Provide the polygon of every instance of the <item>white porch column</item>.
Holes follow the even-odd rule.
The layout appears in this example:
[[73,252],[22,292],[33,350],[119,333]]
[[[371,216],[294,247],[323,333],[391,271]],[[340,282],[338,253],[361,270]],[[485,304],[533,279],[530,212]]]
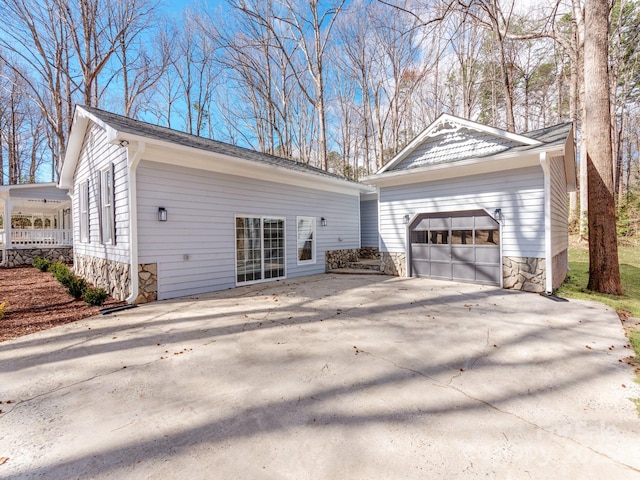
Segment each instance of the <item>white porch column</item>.
[[7,259],[7,251],[11,246],[11,202],[9,192],[5,191],[6,192],[0,192],[0,196],[4,201],[3,224],[3,237],[2,257],[0,261],[1,266],[5,264]]

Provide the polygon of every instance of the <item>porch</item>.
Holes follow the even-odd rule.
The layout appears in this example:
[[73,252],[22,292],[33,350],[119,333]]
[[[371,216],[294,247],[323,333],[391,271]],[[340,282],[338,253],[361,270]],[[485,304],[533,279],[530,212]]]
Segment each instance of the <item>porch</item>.
[[2,266],[11,267],[30,263],[37,255],[55,261],[71,262],[73,258],[72,245],[71,201],[66,190],[58,189],[54,183],[42,184],[8,185],[0,186],[0,246],[2,250]]

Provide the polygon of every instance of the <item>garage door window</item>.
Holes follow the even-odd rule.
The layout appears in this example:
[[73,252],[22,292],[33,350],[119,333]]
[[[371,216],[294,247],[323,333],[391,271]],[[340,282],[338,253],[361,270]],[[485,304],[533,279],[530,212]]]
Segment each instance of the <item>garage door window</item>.
[[473,245],[473,230],[453,230],[451,236],[452,244],[457,245]]
[[481,245],[494,246],[499,245],[499,234],[498,230],[476,230],[476,240],[475,238],[476,245]]

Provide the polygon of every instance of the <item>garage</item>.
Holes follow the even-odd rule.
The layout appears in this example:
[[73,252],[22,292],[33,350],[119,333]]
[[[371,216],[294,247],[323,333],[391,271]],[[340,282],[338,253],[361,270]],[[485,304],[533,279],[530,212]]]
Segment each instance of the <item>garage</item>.
[[438,213],[423,213],[416,216],[410,224],[410,276],[459,281],[495,285],[500,286],[502,274],[500,244],[500,224],[482,209],[473,211]]

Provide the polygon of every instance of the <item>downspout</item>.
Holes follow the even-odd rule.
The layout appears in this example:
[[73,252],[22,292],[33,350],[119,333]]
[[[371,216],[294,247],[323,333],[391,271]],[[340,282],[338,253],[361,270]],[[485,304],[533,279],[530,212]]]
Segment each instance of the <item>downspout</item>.
[[137,142],[137,147],[131,156],[131,150],[127,145],[128,183],[129,217],[130,267],[130,294],[126,299],[127,304],[133,304],[138,296],[139,283],[138,280],[138,254],[137,215],[137,167],[145,150],[146,146],[145,142]]
[[545,151],[540,154],[540,161],[544,176],[544,225],[545,231],[544,235],[545,243],[545,293],[549,294],[553,294],[553,269],[552,246],[551,211],[551,182],[550,161]]

